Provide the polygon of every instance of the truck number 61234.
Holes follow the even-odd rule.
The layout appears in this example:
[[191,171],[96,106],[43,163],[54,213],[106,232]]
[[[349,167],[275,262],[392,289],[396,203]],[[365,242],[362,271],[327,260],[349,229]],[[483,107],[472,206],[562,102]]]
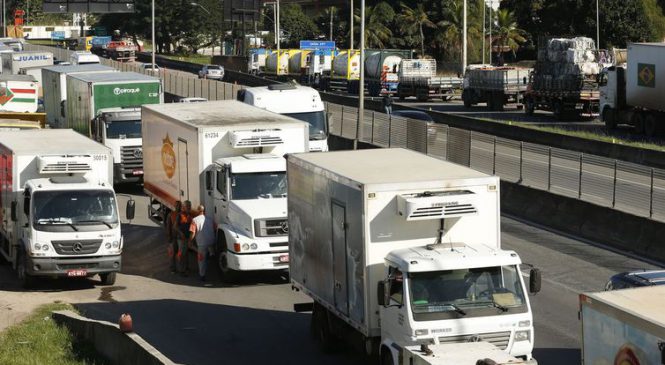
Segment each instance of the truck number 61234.
[[107,159],[107,155],[93,155],[93,160],[96,161],[106,161]]
[[205,139],[206,138],[219,138],[219,133],[217,132],[208,132],[204,134]]

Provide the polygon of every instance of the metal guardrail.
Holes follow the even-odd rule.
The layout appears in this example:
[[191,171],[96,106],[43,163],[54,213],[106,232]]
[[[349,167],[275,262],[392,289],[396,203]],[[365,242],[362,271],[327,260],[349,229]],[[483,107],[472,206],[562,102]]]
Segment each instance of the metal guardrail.
[[[391,116],[366,109],[363,124],[359,130],[359,141],[381,147],[403,147],[471,167],[480,171],[500,176],[503,180],[613,208],[625,212],[665,222],[665,170],[589,154],[527,142],[518,141],[454,127],[439,123],[425,123],[421,121]],[[199,79],[189,74],[162,69],[158,75],[163,81],[165,92],[182,97],[202,97],[211,100],[234,99],[238,90],[244,86],[212,80]],[[333,116],[330,127],[331,134],[348,139],[355,139],[358,108],[327,103],[328,110]],[[141,69],[137,63],[124,63],[102,58],[102,63],[123,71],[131,71],[152,75],[148,71]],[[68,60],[72,51],[58,48],[26,44],[26,50],[40,50],[52,52],[57,59]]]
[[[366,110],[363,123],[359,129],[359,141],[379,147],[404,147],[438,158],[464,165],[486,173],[500,176],[502,180],[538,189],[608,207],[632,214],[665,222],[665,170],[657,169],[613,159],[531,143],[512,140],[472,131],[452,127],[438,123],[426,123],[422,121],[390,116],[383,113]],[[348,139],[355,139],[358,112],[357,108],[327,103],[327,109],[333,116],[330,127],[331,134]]]

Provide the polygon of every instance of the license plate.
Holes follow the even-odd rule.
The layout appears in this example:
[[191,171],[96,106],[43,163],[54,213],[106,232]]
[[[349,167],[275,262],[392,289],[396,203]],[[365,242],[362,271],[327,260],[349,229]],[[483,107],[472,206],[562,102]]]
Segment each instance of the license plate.
[[133,170],[132,173],[134,175],[142,175],[144,174],[143,170]]
[[585,104],[576,104],[575,108],[576,110],[580,110],[583,109],[584,105]]
[[279,262],[282,263],[288,263],[289,261],[289,255],[282,255],[280,256],[279,257]]
[[70,277],[80,277],[87,276],[87,270],[83,269],[79,269],[77,270],[68,270],[67,272],[67,276]]

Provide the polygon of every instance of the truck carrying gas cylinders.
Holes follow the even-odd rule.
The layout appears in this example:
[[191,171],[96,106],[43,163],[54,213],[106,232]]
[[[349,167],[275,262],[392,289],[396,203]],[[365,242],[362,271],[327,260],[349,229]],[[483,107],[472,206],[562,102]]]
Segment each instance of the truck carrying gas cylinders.
[[151,201],[149,211],[155,219],[163,220],[174,207],[176,201],[190,200],[193,206],[204,204],[207,216],[215,221],[217,229],[216,255],[224,281],[234,281],[241,272],[257,270],[274,271],[287,270],[289,258],[286,186],[286,154],[308,151],[308,123],[232,100],[193,103],[179,103],[144,105],[142,109],[144,165],[144,189]]
[[601,86],[601,116],[608,130],[614,129],[619,125],[625,124],[633,126],[635,133],[644,134],[650,137],[665,132],[665,102],[663,98],[665,94],[665,43],[634,43],[627,46],[627,64],[617,64],[604,70],[600,78]]
[[[311,329],[325,348],[347,339],[371,355],[379,355],[383,364],[401,365],[406,354],[414,355],[418,346],[430,346],[436,352],[440,344],[485,342],[487,347],[476,350],[487,355],[496,348],[508,358],[521,358],[525,364],[536,364],[532,357],[534,334],[533,319],[528,294],[540,290],[540,271],[532,269],[527,285],[522,275],[520,257],[515,251],[501,249],[500,238],[499,179],[462,166],[403,149],[370,149],[364,150],[289,155],[287,160],[290,275],[294,288],[309,296],[314,302],[294,305],[295,310],[313,310]],[[436,362],[444,353],[435,353],[430,362],[416,361],[420,364],[475,365],[475,362]]]

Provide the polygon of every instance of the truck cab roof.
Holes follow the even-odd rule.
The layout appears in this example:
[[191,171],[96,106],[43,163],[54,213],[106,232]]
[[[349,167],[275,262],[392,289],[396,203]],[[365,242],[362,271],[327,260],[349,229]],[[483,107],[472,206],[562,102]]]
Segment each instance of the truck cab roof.
[[221,158],[215,161],[217,164],[223,166],[230,166],[233,173],[247,173],[273,171],[286,171],[286,159],[280,156],[272,154],[244,154],[246,155],[225,158]]
[[105,120],[109,121],[130,120],[140,120],[141,116],[141,107],[114,107],[112,108],[107,108],[98,110],[98,115],[104,114]]
[[312,88],[295,84],[278,84],[269,86],[248,88],[241,91],[241,101],[254,106],[273,112],[281,114],[288,113],[300,113],[324,110],[324,105],[317,90]]
[[386,256],[386,261],[396,266],[404,272],[429,272],[470,268],[487,267],[507,265],[516,265],[521,264],[520,258],[514,251],[497,249],[487,245],[472,245],[452,242],[454,243],[446,243],[393,250]]

